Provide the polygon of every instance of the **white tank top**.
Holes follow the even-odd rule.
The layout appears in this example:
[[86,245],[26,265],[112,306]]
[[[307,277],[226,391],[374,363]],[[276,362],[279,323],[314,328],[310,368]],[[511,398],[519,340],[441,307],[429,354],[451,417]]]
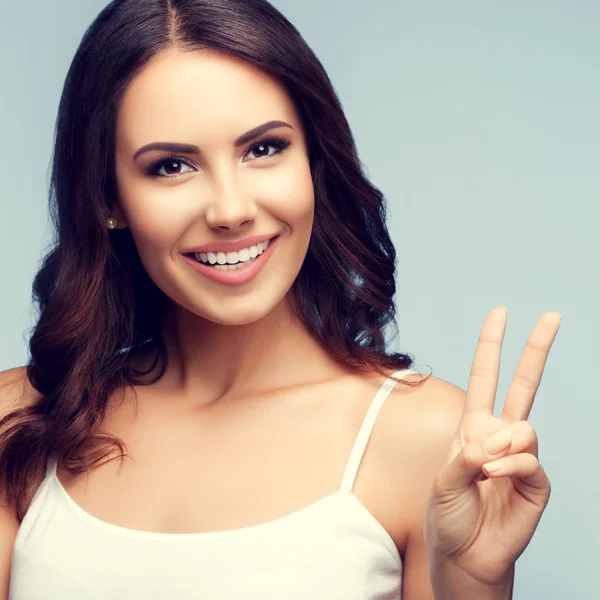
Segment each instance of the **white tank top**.
[[[196,533],[164,533],[135,530],[107,523],[87,513],[72,500],[56,476],[56,462],[50,458],[46,476],[32,500],[16,535],[11,566],[9,600],[201,600],[375,600],[401,599],[402,560],[391,536],[353,493],[352,489],[359,465],[379,411],[396,382],[388,377],[373,399],[351,451],[339,490],[293,513],[265,523],[223,531]],[[393,374],[400,378],[414,371],[404,370]]]

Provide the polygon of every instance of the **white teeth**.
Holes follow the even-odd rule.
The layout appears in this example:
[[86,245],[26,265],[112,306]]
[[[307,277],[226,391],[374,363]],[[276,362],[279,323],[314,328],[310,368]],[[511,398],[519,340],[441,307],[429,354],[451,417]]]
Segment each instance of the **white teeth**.
[[214,268],[220,270],[236,270],[240,268],[242,268],[250,264],[256,260],[254,257],[253,259],[251,259],[247,262],[240,262],[234,265],[227,264],[223,265],[219,265],[219,264],[214,265]]
[[269,247],[270,239],[260,243],[241,250],[237,252],[208,252],[194,253],[197,261],[207,264],[215,265],[217,269],[219,265],[223,265],[225,269],[244,263],[248,263],[261,254]]
[[239,260],[244,262],[249,260],[251,256],[250,257],[250,253],[249,249],[243,249],[238,253],[239,259]]

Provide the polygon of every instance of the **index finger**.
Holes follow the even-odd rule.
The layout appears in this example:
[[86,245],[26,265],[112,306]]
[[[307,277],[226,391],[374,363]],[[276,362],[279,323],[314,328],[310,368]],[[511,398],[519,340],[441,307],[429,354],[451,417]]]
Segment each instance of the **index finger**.
[[507,315],[507,310],[505,306],[498,306],[488,314],[481,331],[471,369],[467,388],[464,412],[484,412],[492,414],[496,395],[499,377],[501,352],[506,327]]

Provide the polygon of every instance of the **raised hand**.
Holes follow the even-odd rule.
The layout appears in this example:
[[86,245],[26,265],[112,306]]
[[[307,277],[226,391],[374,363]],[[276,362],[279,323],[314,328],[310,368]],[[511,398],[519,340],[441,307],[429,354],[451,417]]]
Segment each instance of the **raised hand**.
[[550,497],[550,482],[538,460],[538,439],[534,429],[527,420],[539,386],[548,354],[560,326],[561,316],[556,313],[544,313],[530,336],[509,388],[502,414],[498,419],[492,415],[498,382],[501,351],[506,325],[506,308],[500,307],[491,312],[484,323],[476,350],[469,379],[465,407],[451,447],[448,463],[435,477],[426,511],[424,534],[428,549],[437,557],[451,561],[459,569],[482,583],[492,584],[504,581],[531,539]]

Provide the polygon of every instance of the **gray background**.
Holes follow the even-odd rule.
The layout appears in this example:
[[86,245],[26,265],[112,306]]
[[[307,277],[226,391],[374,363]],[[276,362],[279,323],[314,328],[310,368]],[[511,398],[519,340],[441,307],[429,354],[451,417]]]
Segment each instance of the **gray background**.
[[[558,311],[564,316],[530,420],[540,437],[540,458],[553,484],[552,498],[531,543],[518,562],[514,599],[592,598],[600,590],[599,561],[600,519],[598,515],[599,477],[594,448],[600,414],[597,382],[600,294],[596,265],[600,258],[600,147],[600,3],[591,0],[409,2],[394,0],[277,0],[272,2],[297,26],[325,66],[341,98],[370,178],[388,196],[390,229],[399,255],[397,306],[400,335],[392,347],[415,354],[417,367],[465,388],[479,331],[487,312],[501,303],[509,308],[496,415],[501,413],[502,401],[530,331],[543,311]],[[33,0],[21,5],[3,0],[0,23],[0,173],[2,180],[0,371],[27,362],[26,338],[34,317],[30,302],[31,282],[48,238],[46,197],[54,121],[64,77],[83,32],[106,3],[102,0]]]

